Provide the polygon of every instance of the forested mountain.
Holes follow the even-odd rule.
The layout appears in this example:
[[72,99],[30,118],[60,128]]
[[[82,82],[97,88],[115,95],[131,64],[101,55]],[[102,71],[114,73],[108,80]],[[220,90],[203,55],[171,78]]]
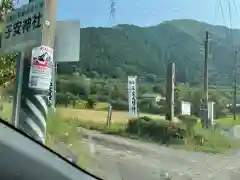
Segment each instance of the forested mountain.
[[164,79],[166,72],[166,67],[169,62],[176,62],[176,81],[181,82],[197,83],[201,82],[203,72],[204,52],[202,52],[205,33],[207,29],[210,33],[209,52],[209,82],[212,84],[223,85],[231,83],[233,68],[234,50],[233,46],[240,47],[240,30],[231,30],[222,26],[215,26],[205,23],[192,20],[174,20],[164,22],[156,26],[146,27],[140,27],[133,25],[122,24],[112,28],[84,28],[80,30],[81,36],[81,45],[80,62],[77,64],[63,64],[59,65],[59,73],[71,73],[73,70],[91,77],[100,78],[104,77],[115,78],[122,78],[128,75],[137,75],[147,79],[153,80],[157,78]]

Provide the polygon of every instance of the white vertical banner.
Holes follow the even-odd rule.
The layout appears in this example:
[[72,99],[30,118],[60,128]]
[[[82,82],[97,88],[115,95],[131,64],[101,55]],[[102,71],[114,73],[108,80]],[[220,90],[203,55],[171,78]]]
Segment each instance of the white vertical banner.
[[128,76],[128,96],[129,110],[129,114],[132,116],[136,117],[138,116],[137,103],[137,76]]

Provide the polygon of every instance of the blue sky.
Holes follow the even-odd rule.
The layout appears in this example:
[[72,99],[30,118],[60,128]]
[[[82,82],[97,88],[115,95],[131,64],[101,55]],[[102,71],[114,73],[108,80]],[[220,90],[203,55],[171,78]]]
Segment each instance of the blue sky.
[[[109,18],[110,6],[110,0],[59,0],[58,12],[57,17],[58,20],[73,19],[79,19],[83,27],[92,26],[98,27],[101,26],[110,26],[118,24],[133,24],[141,26],[146,26],[155,25],[167,20],[176,19],[193,19],[206,22],[213,24],[224,25],[230,26],[230,18],[232,23],[232,27],[236,28],[240,28],[240,0],[116,0],[116,7],[115,18],[114,20]],[[231,15],[229,15],[229,2],[230,4]],[[27,1],[25,0],[20,0],[21,4]],[[220,3],[222,6],[222,11],[221,8]]]

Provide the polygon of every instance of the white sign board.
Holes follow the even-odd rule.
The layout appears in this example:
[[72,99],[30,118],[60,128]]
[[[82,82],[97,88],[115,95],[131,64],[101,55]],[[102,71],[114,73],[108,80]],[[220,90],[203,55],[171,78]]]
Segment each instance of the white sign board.
[[29,88],[37,90],[45,91],[49,91],[50,87],[51,80],[52,76],[53,62],[53,49],[49,47],[45,46],[39,46],[41,47],[34,48],[32,51],[31,64],[29,78]]
[[212,102],[208,102],[208,118],[211,124],[213,124],[214,118],[214,104],[216,103]]
[[137,107],[137,89],[136,91],[137,86],[136,82],[137,78],[136,76],[128,76],[128,94],[129,110],[129,114],[135,117],[137,117],[137,110],[138,112]]
[[56,27],[54,47],[54,62],[75,62],[79,61],[80,57],[80,21],[72,20],[71,21],[67,20],[65,21],[59,21],[56,23]]
[[181,114],[184,115],[191,115],[191,103],[183,101],[181,101]]
[[25,49],[29,47],[38,46],[40,46],[42,41],[42,33],[44,20],[45,2],[44,0],[37,0],[29,4],[23,6],[7,14],[5,19],[2,36],[1,44],[1,48],[0,50],[2,54],[4,54],[23,51]]
[[237,125],[233,127],[233,132],[234,138],[236,138],[240,139],[240,126],[238,125]]

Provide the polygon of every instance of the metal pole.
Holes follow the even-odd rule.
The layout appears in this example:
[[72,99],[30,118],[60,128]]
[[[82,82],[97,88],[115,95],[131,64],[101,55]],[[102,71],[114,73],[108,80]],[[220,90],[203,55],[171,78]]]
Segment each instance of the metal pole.
[[208,46],[209,34],[207,30],[206,32],[204,46],[205,52],[204,69],[204,85],[203,98],[204,102],[202,103],[204,103],[203,114],[203,122],[205,127],[208,128],[209,123],[208,116],[208,61],[207,63],[208,59]]
[[235,64],[234,73],[234,89],[233,104],[233,117],[235,121],[236,119],[236,107],[237,101],[236,103],[237,95],[237,58],[238,50],[235,50],[234,57],[234,66]]
[[[21,104],[21,110],[19,116],[19,121],[18,128],[36,140],[44,144],[46,135],[46,122],[48,110],[47,103],[47,93],[40,93],[35,92],[28,88],[28,83],[30,68],[30,63],[29,56],[25,56],[24,60],[23,83],[22,95]],[[50,26],[44,26],[43,31],[43,37],[42,44],[49,47],[53,47],[54,39],[55,35],[56,17],[57,0],[50,0],[52,1],[45,0],[46,4],[46,12],[45,21],[49,21]],[[29,0],[29,3],[31,3],[35,0]]]
[[23,75],[24,63],[25,52],[22,52],[20,55],[20,57],[18,61],[17,59],[16,71],[17,69],[16,76],[16,89],[14,97],[13,105],[12,118],[12,122],[15,127],[17,127],[19,122],[19,118],[20,106],[22,90],[23,79]]

